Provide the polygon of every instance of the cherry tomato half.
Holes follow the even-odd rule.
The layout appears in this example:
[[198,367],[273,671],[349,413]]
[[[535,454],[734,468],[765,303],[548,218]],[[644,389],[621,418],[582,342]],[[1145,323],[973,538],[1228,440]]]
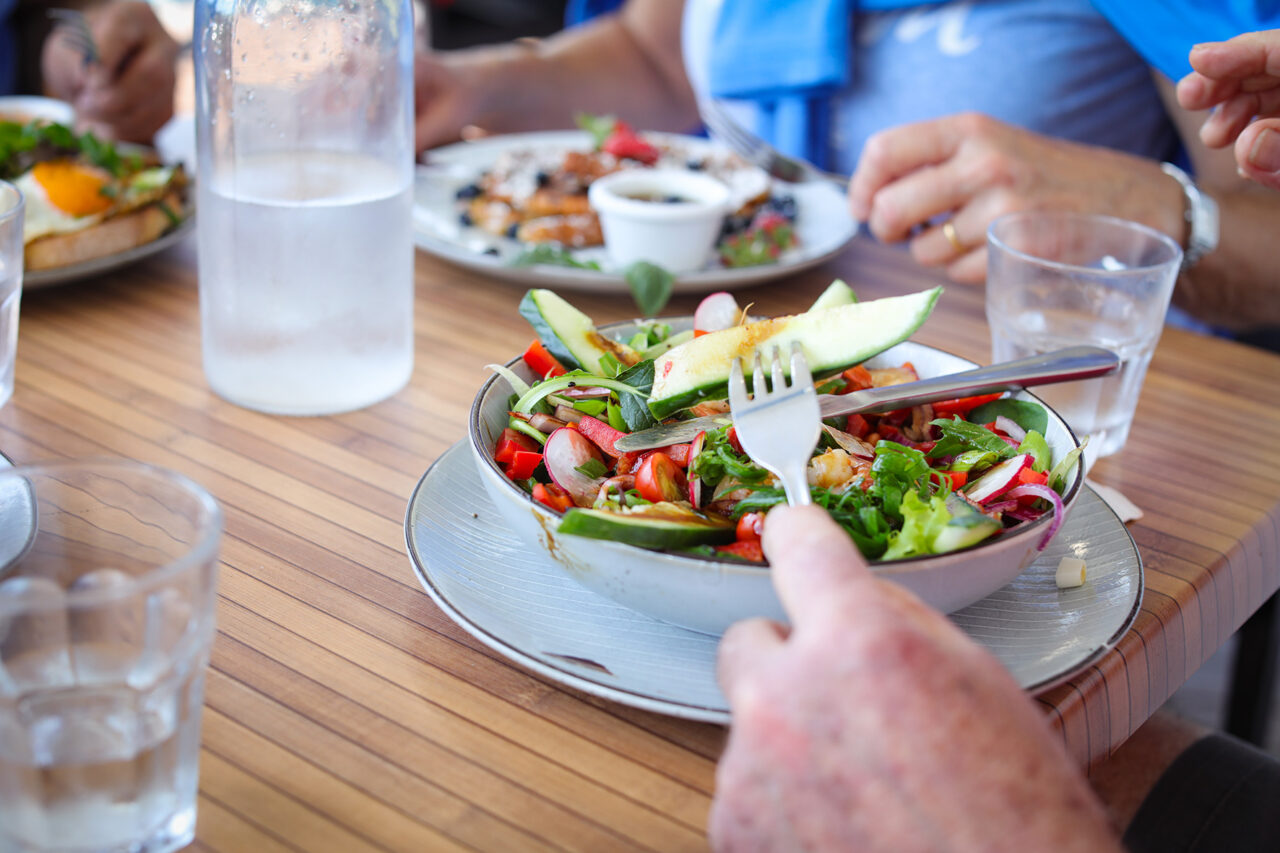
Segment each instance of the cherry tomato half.
[[764,513],[751,512],[743,515],[737,524],[736,535],[738,541],[759,541],[762,535],[764,522]]
[[636,487],[642,497],[653,502],[686,500],[688,495],[687,479],[685,474],[668,455],[661,452],[654,452],[645,458],[636,471]]

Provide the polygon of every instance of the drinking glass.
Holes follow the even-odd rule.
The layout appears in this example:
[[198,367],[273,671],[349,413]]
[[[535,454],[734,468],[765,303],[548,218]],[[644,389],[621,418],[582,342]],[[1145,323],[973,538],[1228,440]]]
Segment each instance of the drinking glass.
[[991,332],[993,362],[1017,358],[1078,344],[1092,344],[1113,350],[1120,358],[1120,369],[1107,377],[1048,386],[1036,392],[1059,412],[1081,439],[1088,435],[1087,462],[1119,451],[1126,441],[1145,374],[1159,337],[1182,259],[1182,249],[1169,237],[1141,224],[1109,216],[1056,212],[1022,212],[999,217],[988,228],[988,274],[986,288],[986,313]]
[[394,394],[408,382],[413,364],[413,19],[408,0],[347,0],[315,4],[264,0],[196,0],[195,43],[199,272],[203,365],[212,390],[236,404],[276,414],[319,415],[358,409]]
[[0,851],[11,853],[88,853],[92,851],[163,853],[188,844],[194,836],[203,681],[214,631],[214,608],[221,511],[207,492],[180,474],[132,461],[58,461],[0,470]]
[[0,407],[11,397],[14,387],[14,373],[24,255],[23,226],[24,222],[24,201],[20,191],[11,184],[0,180]]

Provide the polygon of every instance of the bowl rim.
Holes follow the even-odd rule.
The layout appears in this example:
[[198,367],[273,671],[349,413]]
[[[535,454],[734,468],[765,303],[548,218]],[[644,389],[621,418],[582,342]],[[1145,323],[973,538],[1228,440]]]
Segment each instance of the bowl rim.
[[[696,172],[670,169],[631,169],[612,173],[594,181],[588,191],[589,204],[598,214],[616,216],[643,222],[677,222],[721,216],[727,213],[732,199],[732,192],[729,186],[717,178]],[[618,184],[645,185],[658,188],[696,186],[705,191],[679,204],[660,204],[619,195]]]
[[[482,446],[480,424],[481,410],[491,388],[503,377],[495,372],[484,381],[475,396],[468,416],[468,437],[473,451],[488,467],[490,474],[497,477],[505,489],[525,502],[536,512],[559,522],[564,516],[542,506],[503,473],[494,459],[492,449]],[[970,546],[941,554],[924,555],[884,561],[868,561],[869,568],[877,575],[905,574],[929,568],[928,562],[979,550],[985,546],[1019,537],[1049,523],[1050,517],[1046,514],[1035,520],[1021,524],[1013,533],[982,541]],[[637,552],[643,552],[663,562],[675,561],[677,565],[693,564],[700,568],[714,567],[718,572],[769,577],[770,567],[720,560],[713,557],[647,549],[608,539],[597,539],[592,542],[609,549],[624,549],[625,554],[635,556]],[[1082,454],[1077,461],[1075,478],[1061,499],[1065,509],[1070,507],[1083,487],[1085,476]],[[1080,447],[1079,439],[1068,423],[1045,401],[1027,389],[1023,390],[1057,419],[1071,438],[1073,447]],[[597,326],[597,330],[604,334],[616,329],[637,325],[634,319]],[[969,360],[943,349],[912,341],[904,341],[965,361]],[[510,370],[522,362],[522,356],[517,355],[503,364]],[[668,323],[692,318],[686,316],[657,318],[658,322]]]

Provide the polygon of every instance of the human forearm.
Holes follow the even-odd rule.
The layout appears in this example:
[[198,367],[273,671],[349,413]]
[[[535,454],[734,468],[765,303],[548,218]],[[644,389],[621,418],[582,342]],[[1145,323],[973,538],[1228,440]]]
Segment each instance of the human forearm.
[[1280,197],[1262,188],[1241,185],[1222,192],[1202,186],[1219,204],[1221,237],[1217,250],[1206,256],[1192,269],[1182,276],[1174,292],[1174,303],[1201,320],[1233,330],[1280,325],[1280,283],[1274,269],[1274,236],[1280,233]]
[[643,129],[686,130],[698,119],[679,53],[681,0],[633,0],[618,15],[606,16],[541,41],[531,40],[433,55],[421,59],[417,75],[419,145],[433,145],[456,137],[464,125],[476,125],[492,133],[571,127],[576,113],[613,114]]

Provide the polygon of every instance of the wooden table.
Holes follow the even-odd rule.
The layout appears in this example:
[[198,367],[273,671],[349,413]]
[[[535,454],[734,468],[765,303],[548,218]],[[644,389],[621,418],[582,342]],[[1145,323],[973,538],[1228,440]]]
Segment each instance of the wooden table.
[[[417,265],[417,361],[411,384],[391,400],[354,414],[312,419],[273,417],[238,408],[211,394],[202,376],[194,250],[187,244],[151,261],[91,283],[28,293],[23,298],[15,398],[0,411],[0,449],[18,463],[65,456],[124,456],[177,468],[208,487],[227,511],[217,637],[208,678],[197,849],[240,851],[639,849],[669,851],[705,848],[704,826],[725,729],[641,712],[565,689],[504,660],[459,629],[432,604],[410,570],[402,532],[407,499],[427,465],[459,438],[485,363],[511,357],[531,336],[515,309],[522,290],[465,272],[420,254]],[[1139,620],[1112,654],[1071,682],[1038,698],[1081,763],[1103,758],[1149,716],[1280,584],[1280,401],[1258,389],[1280,389],[1280,358],[1241,346],[1169,329],[1156,353],[1126,450],[1096,467],[1095,478],[1121,489],[1147,512],[1131,529],[1146,564],[1147,589]],[[865,299],[922,289],[938,282],[895,250],[860,241],[827,266],[738,295],[769,316],[804,308],[835,275],[846,278]],[[980,289],[951,285],[917,339],[986,362],[989,352]],[[600,323],[635,315],[629,298],[570,297]],[[668,313],[691,312],[697,298],[674,299]]]

